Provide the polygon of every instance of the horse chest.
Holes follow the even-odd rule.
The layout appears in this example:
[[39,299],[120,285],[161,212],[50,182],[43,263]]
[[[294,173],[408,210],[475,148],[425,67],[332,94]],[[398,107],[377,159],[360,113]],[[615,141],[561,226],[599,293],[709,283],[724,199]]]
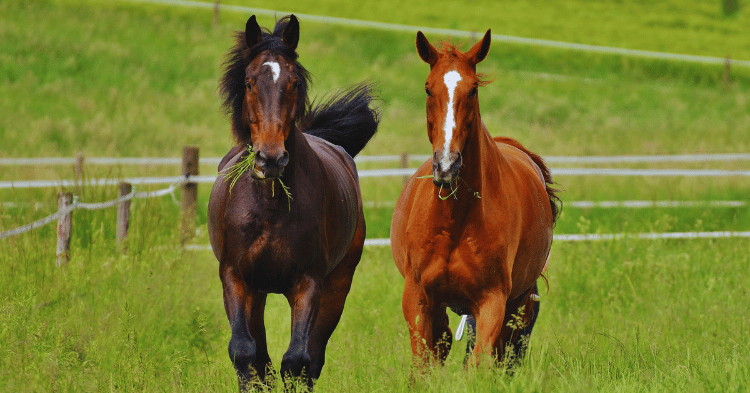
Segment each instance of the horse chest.
[[315,229],[320,220],[309,216],[307,220],[294,219],[294,216],[282,217],[275,216],[270,219],[271,213],[248,213],[230,218],[227,226],[225,247],[230,251],[227,261],[233,264],[253,287],[270,292],[284,292],[278,283],[288,284],[295,276],[321,269],[317,266],[322,264],[321,251],[318,245],[319,234]]
[[420,248],[413,248],[409,260],[410,269],[416,281],[428,291],[437,292],[455,291],[460,292],[471,292],[481,287],[495,286],[505,281],[508,276],[507,266],[504,262],[507,258],[507,248],[502,245],[492,244],[485,238],[470,236],[462,237],[460,241],[452,240],[445,234],[439,234]]

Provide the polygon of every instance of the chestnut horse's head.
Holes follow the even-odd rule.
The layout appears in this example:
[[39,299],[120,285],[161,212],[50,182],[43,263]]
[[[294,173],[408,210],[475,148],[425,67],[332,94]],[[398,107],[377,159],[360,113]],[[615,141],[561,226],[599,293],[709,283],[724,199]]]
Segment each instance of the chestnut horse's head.
[[431,45],[421,31],[417,33],[416,45],[420,58],[430,65],[430,72],[425,84],[427,125],[429,138],[433,146],[433,182],[439,186],[447,185],[456,181],[462,162],[462,152],[471,131],[481,125],[478,98],[478,87],[484,84],[476,72],[476,65],[485,58],[489,50],[491,38],[489,29],[482,39],[464,54],[454,46],[446,43],[439,51]]
[[232,117],[232,127],[235,138],[240,144],[252,146],[255,153],[255,165],[252,175],[256,180],[280,177],[289,161],[289,154],[285,148],[285,141],[304,115],[308,105],[307,90],[309,76],[307,72],[297,61],[296,49],[299,38],[299,21],[293,14],[278,21],[272,33],[261,29],[254,15],[248,19],[245,31],[237,33],[237,43],[229,55],[224,76],[220,87],[224,97],[224,106]]

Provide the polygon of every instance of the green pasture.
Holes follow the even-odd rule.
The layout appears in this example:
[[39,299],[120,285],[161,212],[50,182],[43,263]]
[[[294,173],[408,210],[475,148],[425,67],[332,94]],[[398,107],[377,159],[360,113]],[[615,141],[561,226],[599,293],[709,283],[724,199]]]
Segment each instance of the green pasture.
[[[625,240],[596,242],[555,242],[538,320],[527,359],[512,378],[493,368],[465,369],[461,362],[465,343],[457,342],[447,364],[420,375],[412,371],[409,344],[400,304],[403,282],[386,247],[366,248],[341,322],[330,342],[326,366],[316,389],[322,392],[400,391],[741,392],[750,387],[749,239]],[[229,335],[215,259],[210,251],[183,251],[179,246],[179,208],[169,196],[133,202],[127,255],[120,255],[115,244],[115,209],[73,212],[72,261],[55,268],[55,224],[0,241],[0,391],[234,391],[237,383],[226,352]],[[60,0],[0,1],[0,158],[20,157],[174,157],[179,156],[183,145],[199,145],[202,157],[221,157],[233,143],[216,88],[233,30],[242,29],[249,15],[223,10],[215,27],[212,11],[126,1]],[[728,85],[723,82],[724,67],[508,44],[497,41],[479,70],[495,80],[480,92],[483,118],[491,134],[511,136],[542,156],[720,153],[750,153],[750,69],[732,68]],[[720,1],[543,1],[495,2],[435,1],[401,2],[285,1],[271,2],[221,1],[227,4],[430,27],[459,29],[590,44],[750,60],[750,12],[746,7],[730,18],[722,14]],[[313,75],[312,96],[319,97],[365,79],[377,83],[382,113],[381,129],[362,155],[430,153],[425,131],[423,83],[429,69],[415,54],[413,34],[314,23],[301,19],[300,60]],[[750,187],[747,177],[557,177],[564,206],[555,234],[750,230],[750,207],[611,209],[565,207],[566,202],[584,200],[749,201]],[[0,189],[0,232],[55,213],[55,189]],[[361,179],[369,238],[388,237],[393,204],[403,185],[401,178]],[[272,359],[278,367],[289,338],[289,308],[282,296],[270,297],[266,318]],[[174,166],[85,166],[84,178],[178,175]],[[0,167],[0,181],[73,178],[71,166],[30,167]],[[598,165],[602,167],[638,167],[749,170],[747,161],[709,163]],[[115,199],[114,186],[71,189],[84,203]],[[200,185],[197,245],[208,244],[205,226],[209,185]],[[399,164],[360,164],[369,170]],[[215,174],[215,168],[204,164],[200,174]],[[259,17],[260,24],[270,26],[273,18]]]

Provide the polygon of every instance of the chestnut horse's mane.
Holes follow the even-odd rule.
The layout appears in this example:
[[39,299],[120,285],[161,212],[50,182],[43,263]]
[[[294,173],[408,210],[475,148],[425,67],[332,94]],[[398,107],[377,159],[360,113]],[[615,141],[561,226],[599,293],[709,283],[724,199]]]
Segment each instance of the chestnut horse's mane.
[[493,137],[495,142],[503,143],[514,147],[520,150],[530,157],[534,163],[538,166],[542,173],[544,180],[550,204],[552,210],[553,224],[555,224],[558,218],[560,211],[560,206],[558,204],[562,205],[562,202],[556,194],[559,190],[551,187],[555,183],[552,179],[550,170],[544,162],[544,160],[538,155],[532,152],[527,149],[514,139],[507,137],[501,137]]
[[220,92],[224,99],[222,106],[227,114],[231,116],[232,131],[237,141],[244,144],[250,144],[250,131],[243,121],[242,116],[242,108],[245,92],[245,79],[247,66],[261,53],[267,51],[282,55],[294,64],[296,75],[300,83],[297,107],[299,109],[295,119],[298,123],[309,110],[308,87],[310,83],[310,73],[297,61],[298,55],[295,50],[284,44],[281,38],[291,16],[286,16],[276,22],[273,32],[262,27],[262,38],[260,42],[251,48],[247,48],[245,31],[239,31],[235,33],[236,43],[227,55],[224,74],[219,86]]

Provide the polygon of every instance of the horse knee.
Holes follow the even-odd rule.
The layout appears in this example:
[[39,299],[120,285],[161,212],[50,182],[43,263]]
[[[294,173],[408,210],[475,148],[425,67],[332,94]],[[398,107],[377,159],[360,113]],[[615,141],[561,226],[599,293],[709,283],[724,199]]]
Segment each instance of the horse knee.
[[303,372],[305,373],[307,378],[311,378],[310,372],[311,358],[306,351],[295,351],[285,353],[282,359],[281,366],[281,372],[283,377],[291,376],[296,378],[302,376]]
[[253,339],[248,337],[238,337],[233,334],[228,346],[228,354],[239,376],[243,377],[247,380],[249,380],[251,371],[249,366],[255,363],[257,355],[257,351],[255,343]]

